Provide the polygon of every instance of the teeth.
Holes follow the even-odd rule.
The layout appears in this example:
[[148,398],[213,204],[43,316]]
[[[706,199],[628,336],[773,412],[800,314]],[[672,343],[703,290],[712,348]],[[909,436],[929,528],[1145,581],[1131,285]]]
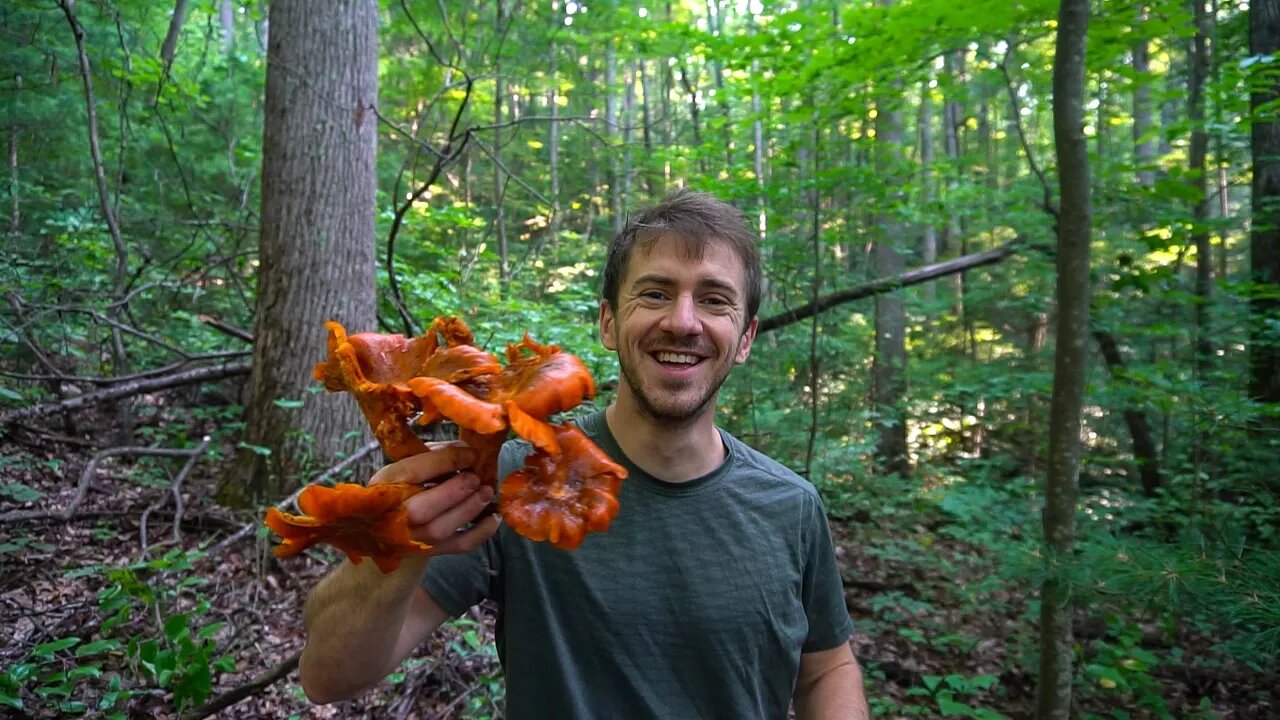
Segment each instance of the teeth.
[[657,354],[657,358],[660,362],[669,363],[694,364],[698,362],[699,358],[691,355],[668,352],[661,352]]

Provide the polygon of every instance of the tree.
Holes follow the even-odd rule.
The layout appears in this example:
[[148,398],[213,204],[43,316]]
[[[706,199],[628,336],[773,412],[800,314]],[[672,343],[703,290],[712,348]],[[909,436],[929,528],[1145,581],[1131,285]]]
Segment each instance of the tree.
[[[1275,318],[1280,317],[1280,303],[1276,288],[1280,287],[1280,124],[1275,120],[1274,109],[1263,112],[1264,106],[1273,105],[1280,96],[1280,76],[1270,67],[1273,63],[1258,63],[1263,69],[1251,95],[1251,105],[1254,112],[1251,140],[1253,160],[1252,201],[1253,221],[1251,233],[1251,274],[1257,286],[1251,299],[1250,394],[1256,401],[1280,405],[1280,332],[1274,326]],[[1276,56],[1280,51],[1280,3],[1275,0],[1255,0],[1250,7],[1250,51],[1253,56]],[[1274,417],[1268,425],[1274,430],[1280,427],[1280,418]]]
[[1049,467],[1045,488],[1044,535],[1051,570],[1041,587],[1040,640],[1041,653],[1036,716],[1044,720],[1066,720],[1070,717],[1073,653],[1071,594],[1065,568],[1073,549],[1080,448],[1081,418],[1085,387],[1089,335],[1091,207],[1090,173],[1083,115],[1084,107],[1085,56],[1089,10],[1089,0],[1061,0],[1053,74],[1053,118],[1060,198],[1058,221],[1056,299],[1057,303],[1056,348],[1050,416]]
[[266,88],[259,266],[251,389],[242,454],[233,477],[250,482],[245,489],[229,484],[223,492],[230,499],[280,492],[309,451],[326,455],[340,448],[345,433],[365,426],[349,397],[312,392],[311,368],[325,356],[324,321],[337,320],[353,332],[373,329],[375,305],[374,249],[378,7],[374,0],[343,0],[315,5],[304,0],[280,0],[271,4]]

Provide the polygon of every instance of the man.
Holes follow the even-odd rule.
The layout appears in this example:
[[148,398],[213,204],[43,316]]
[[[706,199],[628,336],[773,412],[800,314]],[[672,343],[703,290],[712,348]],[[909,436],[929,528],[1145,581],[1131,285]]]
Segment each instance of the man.
[[[509,718],[785,718],[793,701],[799,718],[868,718],[860,671],[849,646],[850,625],[826,520],[812,485],[715,427],[717,391],[735,365],[747,361],[756,332],[761,283],[760,261],[752,237],[739,211],[704,194],[682,191],[630,221],[609,249],[598,325],[604,346],[616,352],[622,372],[616,402],[578,421],[583,430],[630,472],[620,494],[621,511],[607,532],[590,536],[572,552],[522,538],[490,517],[460,532],[493,497],[465,468],[475,459],[470,449],[455,447],[391,464],[370,480],[423,482],[458,473],[408,502],[416,536],[437,546],[433,558],[407,558],[397,572],[382,577],[371,563],[345,564],[313,590],[305,610],[308,640],[300,665],[304,689],[318,703],[351,697],[387,675],[444,621],[487,597],[499,603],[498,642],[506,677]],[[500,459],[500,477],[519,467],[528,448],[509,442]]]

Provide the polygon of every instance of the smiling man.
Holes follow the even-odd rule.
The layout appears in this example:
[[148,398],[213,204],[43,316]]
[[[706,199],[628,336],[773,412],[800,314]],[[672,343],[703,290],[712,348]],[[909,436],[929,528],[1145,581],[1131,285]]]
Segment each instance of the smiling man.
[[[798,718],[868,718],[860,671],[849,646],[851,628],[824,510],[812,485],[715,426],[717,392],[733,368],[748,359],[755,338],[762,283],[758,250],[740,212],[706,194],[682,190],[630,220],[609,248],[599,318],[602,342],[617,354],[622,378],[615,403],[578,421],[583,430],[630,473],[619,496],[622,509],[607,533],[591,535],[572,553],[530,541],[487,520],[458,533],[492,496],[464,472],[410,500],[417,537],[440,544],[441,554],[429,560],[412,558],[386,578],[359,566],[344,566],[314,590],[307,604],[308,644],[302,660],[303,686],[319,702],[350,697],[392,670],[442,622],[488,597],[499,605],[498,642],[507,682],[508,718],[785,718],[793,703]],[[411,458],[386,467],[371,482],[428,480],[446,475],[472,460],[459,449],[447,461]],[[509,442],[502,453],[500,476],[519,467],[528,448]]]

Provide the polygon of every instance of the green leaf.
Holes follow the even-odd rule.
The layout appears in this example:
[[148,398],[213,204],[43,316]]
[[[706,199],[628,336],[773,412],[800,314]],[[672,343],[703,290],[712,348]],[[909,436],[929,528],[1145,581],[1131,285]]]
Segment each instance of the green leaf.
[[38,501],[44,495],[37,490],[21,482],[14,481],[6,484],[0,487],[0,493],[5,495],[20,503],[26,503]]
[[969,716],[972,710],[968,704],[955,701],[948,694],[944,694],[938,697],[938,707],[943,716],[949,717],[964,716]]
[[282,398],[277,398],[272,402],[278,407],[285,409],[297,409],[303,407],[304,403],[302,400],[294,400]]
[[36,646],[31,653],[37,657],[52,658],[54,654],[70,648],[80,643],[80,638],[72,636],[63,638]]
[[186,613],[181,613],[169,617],[165,621],[163,627],[164,633],[170,642],[176,642],[178,638],[186,633],[189,619]]
[[272,453],[271,449],[263,446],[253,445],[243,441],[240,441],[237,445],[238,448],[250,450],[256,454],[266,457],[271,455]]
[[75,653],[77,657],[81,657],[119,649],[121,645],[120,641],[115,639],[101,639],[83,645],[77,648]]
[[0,386],[0,399],[10,400],[16,402],[25,402],[25,398],[19,393],[2,386]]

